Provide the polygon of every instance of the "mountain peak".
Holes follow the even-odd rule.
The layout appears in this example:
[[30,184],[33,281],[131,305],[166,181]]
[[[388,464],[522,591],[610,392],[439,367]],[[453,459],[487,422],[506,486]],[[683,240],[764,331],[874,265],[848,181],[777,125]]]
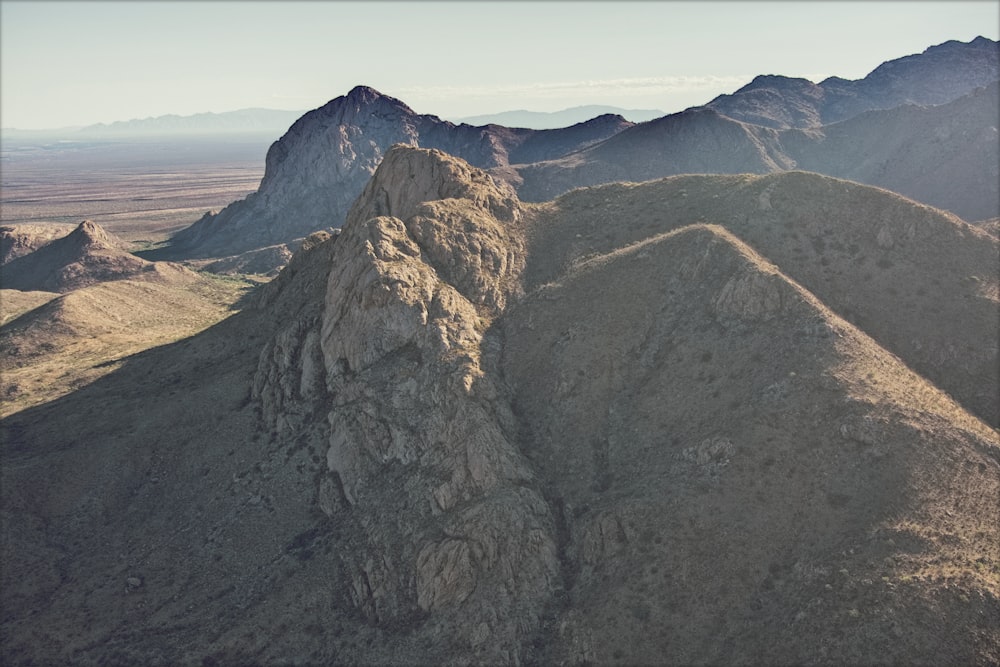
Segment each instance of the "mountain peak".
[[103,227],[90,220],[83,220],[67,238],[68,243],[81,249],[126,250],[126,244],[116,237],[107,232]]
[[380,108],[391,109],[403,115],[417,115],[410,107],[400,100],[384,94],[370,87],[358,84],[345,95],[334,98],[321,107],[304,115],[295,122],[292,127],[299,126],[306,120],[316,117],[332,119],[335,124],[345,123],[354,124],[358,116],[368,115],[373,108]]
[[377,90],[368,86],[362,85],[358,85],[353,88],[342,98],[344,102],[360,107],[366,107],[374,105],[385,104],[403,109],[410,113],[414,113],[410,107],[400,100],[384,94]]
[[382,93],[371,87],[363,85],[357,85],[349,91],[345,97],[349,100],[369,102],[385,97]]

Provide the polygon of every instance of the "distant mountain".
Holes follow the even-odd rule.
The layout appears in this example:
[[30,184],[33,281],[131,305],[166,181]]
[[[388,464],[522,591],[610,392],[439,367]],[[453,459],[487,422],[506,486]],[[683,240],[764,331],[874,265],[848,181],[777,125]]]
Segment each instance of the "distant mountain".
[[1000,78],[1000,50],[996,42],[980,36],[970,42],[949,41],[926,49],[923,53],[911,55],[883,63],[863,79],[854,81],[831,77],[817,85],[805,79],[771,75],[757,76],[751,83],[732,94],[719,96],[706,105],[731,118],[768,127],[781,128],[806,128],[838,122],[869,110],[888,109],[906,104],[937,105],[948,102]]
[[150,135],[193,135],[208,134],[215,135],[231,133],[272,133],[279,136],[304,112],[296,111],[251,108],[234,111],[218,113],[207,112],[183,116],[172,114],[149,118],[115,122],[108,124],[100,123],[79,128],[77,134],[88,137]]
[[996,123],[1000,113],[1000,84],[995,83],[945,105],[926,107],[907,105],[888,110],[869,111],[842,122],[810,129],[777,129],[734,120],[709,107],[698,107],[629,128],[601,143],[565,158],[525,165],[514,165],[494,173],[515,185],[521,198],[528,201],[545,201],[573,188],[617,181],[641,181],[684,173],[766,173],[795,169],[807,170],[890,189],[929,205],[949,210],[969,221],[993,217],[1000,206],[1000,148]]
[[444,121],[436,116],[417,114],[404,103],[368,87],[360,86],[299,118],[268,151],[265,172],[259,191],[217,213],[210,213],[174,237],[164,256],[180,257],[232,255],[301,238],[319,229],[341,226],[350,207],[391,145],[399,143],[441,149],[480,167],[502,167],[512,163],[554,158],[591,145],[634,125],[619,116],[606,115],[566,128],[555,130],[514,129],[498,126],[477,127]]
[[54,139],[90,140],[155,137],[162,138],[176,136],[193,137],[238,134],[265,134],[279,137],[304,111],[295,111],[252,108],[218,113],[207,112],[184,116],[175,114],[107,123],[49,129],[25,130],[14,128],[2,128],[2,135],[5,141],[49,140]]
[[606,114],[619,115],[632,122],[639,123],[665,115],[664,111],[653,109],[628,109],[605,105],[585,105],[553,112],[543,112],[523,110],[516,110],[454,119],[458,122],[479,125],[497,124],[512,127],[539,129],[549,129],[562,128]]

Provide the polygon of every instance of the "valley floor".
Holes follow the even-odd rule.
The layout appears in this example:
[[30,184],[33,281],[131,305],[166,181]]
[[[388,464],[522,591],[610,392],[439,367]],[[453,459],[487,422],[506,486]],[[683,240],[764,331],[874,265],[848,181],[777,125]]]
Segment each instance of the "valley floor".
[[256,190],[264,171],[264,157],[269,139],[148,141],[56,142],[46,144],[5,144],[2,151],[2,194],[0,198],[0,222],[7,224],[38,223],[77,223],[88,218],[128,241],[161,242],[174,232],[191,224],[209,210],[218,210]]

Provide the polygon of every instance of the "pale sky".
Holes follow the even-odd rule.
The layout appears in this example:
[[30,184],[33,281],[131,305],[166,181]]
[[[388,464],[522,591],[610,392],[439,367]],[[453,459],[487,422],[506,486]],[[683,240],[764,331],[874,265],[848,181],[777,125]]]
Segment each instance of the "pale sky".
[[173,114],[228,111],[252,107],[300,110],[313,109],[363,83],[402,100],[416,111],[451,118],[516,109],[553,111],[589,103],[675,112],[737,89],[757,74],[781,74],[819,81],[831,75],[860,79],[881,63],[953,39],[966,42],[978,36],[1000,38],[1000,1],[780,2],[605,2],[601,1],[507,2],[266,2],[121,1],[113,2],[0,0],[0,125],[22,129],[53,128]]

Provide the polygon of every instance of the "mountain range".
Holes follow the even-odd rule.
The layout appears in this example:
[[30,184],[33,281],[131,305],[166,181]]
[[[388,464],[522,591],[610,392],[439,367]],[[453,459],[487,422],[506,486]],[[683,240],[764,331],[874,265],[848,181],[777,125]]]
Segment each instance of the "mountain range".
[[842,122],[806,129],[776,129],[737,121],[710,108],[696,108],[630,128],[600,144],[559,159],[512,167],[497,174],[510,180],[526,201],[548,200],[573,188],[615,181],[640,181],[682,173],[766,173],[794,169],[812,171],[886,188],[973,221],[992,217],[1000,208],[1000,145],[997,128],[1000,111],[1000,84],[996,81],[951,102],[936,106],[906,105],[887,110],[870,110]]
[[206,112],[189,115],[170,114],[161,116],[57,129],[21,130],[14,128],[3,128],[3,137],[13,139],[30,139],[34,137],[61,137],[67,139],[113,139],[142,137],[201,136],[217,137],[233,134],[267,134],[279,137],[303,112],[299,111],[252,108],[220,113]]
[[[941,45],[872,72],[902,90],[916,90],[921,64],[964,68],[971,75],[938,100],[881,107],[888,96],[856,81],[854,116],[813,125],[750,123],[707,105],[638,124],[612,114],[555,130],[455,125],[362,86],[301,117],[271,148],[259,191],[182,231],[167,249],[138,253],[91,221],[57,230],[31,224],[0,228],[3,324],[0,328],[0,664],[219,665],[417,664],[998,664],[1000,651],[1000,256],[995,210],[977,224],[921,200],[952,196],[954,209],[996,197],[997,67],[977,41]],[[284,267],[252,291],[239,278],[192,272],[162,259],[187,257],[222,272]]]
[[[972,221],[994,217],[998,204],[997,43],[981,37],[967,43],[951,42],[884,64],[860,81],[829,79],[818,85],[780,77],[759,77],[732,96],[718,98],[706,105],[635,125],[613,114],[554,131],[459,125],[414,112],[402,102],[362,86],[299,119],[269,150],[265,175],[258,192],[217,212],[211,212],[175,236],[172,246],[157,256],[167,258],[236,256],[266,247],[297,243],[313,231],[341,227],[349,207],[389,147],[396,143],[437,148],[462,158],[510,183],[525,201],[547,200],[573,188],[621,180],[645,180],[682,173],[767,173],[800,168],[887,188]],[[945,181],[935,175],[945,165],[953,177]],[[226,266],[240,267],[240,259],[232,259]]]

